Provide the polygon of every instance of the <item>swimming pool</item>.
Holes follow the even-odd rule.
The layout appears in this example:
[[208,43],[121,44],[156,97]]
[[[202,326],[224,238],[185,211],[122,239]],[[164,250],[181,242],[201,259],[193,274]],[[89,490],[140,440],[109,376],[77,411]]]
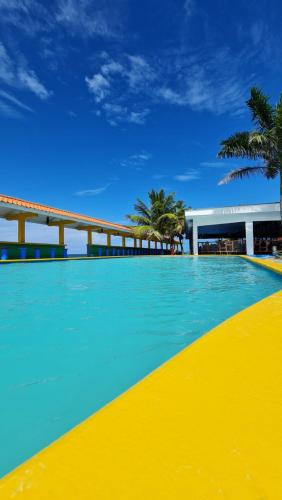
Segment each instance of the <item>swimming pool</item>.
[[281,277],[236,257],[174,258],[144,257],[144,258],[59,262],[24,265],[4,265],[0,267],[1,290],[0,359],[1,374],[0,381],[0,475],[4,474],[111,400],[165,361],[213,327],[233,314],[281,288]]

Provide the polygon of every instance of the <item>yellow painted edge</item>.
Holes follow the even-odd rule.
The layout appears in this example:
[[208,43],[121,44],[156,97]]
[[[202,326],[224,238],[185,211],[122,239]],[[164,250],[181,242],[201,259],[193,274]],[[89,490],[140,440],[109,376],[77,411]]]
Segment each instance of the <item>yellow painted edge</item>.
[[261,266],[276,273],[282,274],[282,261],[281,259],[279,263],[279,260],[275,261],[270,259],[263,259],[255,257],[243,256],[241,256],[242,258],[260,266]]
[[198,340],[122,395],[0,481],[0,500],[16,498],[32,500],[86,500],[90,498],[101,500],[170,500],[174,499],[213,500],[276,500],[282,497],[281,463],[282,459],[282,340],[282,290],[235,315]]
[[63,261],[82,260],[86,260],[109,259],[116,259],[140,257],[169,257],[171,256],[167,256],[141,255],[124,255],[120,256],[106,256],[86,257],[88,256],[82,257],[73,257],[51,258],[29,259],[12,259],[0,260],[0,264],[21,263],[31,263],[38,262],[36,263],[44,262]]

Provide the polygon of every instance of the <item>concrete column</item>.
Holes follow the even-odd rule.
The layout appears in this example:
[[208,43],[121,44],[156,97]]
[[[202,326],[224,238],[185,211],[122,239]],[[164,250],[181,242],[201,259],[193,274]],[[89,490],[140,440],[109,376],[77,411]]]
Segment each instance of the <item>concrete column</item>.
[[142,248],[142,239],[139,240],[140,244],[140,248]]
[[93,244],[92,235],[92,231],[90,230],[88,230],[88,245],[92,245]]
[[157,244],[158,244],[156,240],[155,242],[155,249],[157,249]]
[[137,241],[135,237],[134,239],[134,248],[138,247],[137,246]]
[[152,241],[148,240],[148,247],[149,251],[151,247],[151,242]]
[[122,237],[122,247],[125,248],[126,244],[126,239],[123,235]]
[[20,217],[18,220],[18,243],[25,243],[25,218]]
[[64,226],[63,224],[59,224],[59,245],[64,245]]
[[245,222],[246,240],[246,247],[247,255],[253,255],[254,253],[254,243],[253,226],[253,222]]
[[107,236],[107,246],[110,247],[111,245],[111,234],[108,233]]
[[194,220],[193,222],[193,253],[194,255],[198,255],[198,228],[197,223],[196,225]]

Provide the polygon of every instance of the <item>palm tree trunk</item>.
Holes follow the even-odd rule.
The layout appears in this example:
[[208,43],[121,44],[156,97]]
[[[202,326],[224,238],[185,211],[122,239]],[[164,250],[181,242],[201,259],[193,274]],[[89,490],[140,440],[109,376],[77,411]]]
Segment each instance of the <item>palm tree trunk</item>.
[[181,236],[179,236],[179,241],[181,250],[181,254],[183,254],[183,241],[182,243],[183,240]]

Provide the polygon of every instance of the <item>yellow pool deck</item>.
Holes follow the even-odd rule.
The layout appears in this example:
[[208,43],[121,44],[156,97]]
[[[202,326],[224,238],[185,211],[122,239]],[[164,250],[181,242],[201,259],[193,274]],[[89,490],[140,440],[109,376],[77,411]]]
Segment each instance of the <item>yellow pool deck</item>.
[[[57,500],[215,500],[278,500],[282,498],[282,290],[232,317],[202,337],[111,403],[19,467],[0,481],[0,499]],[[281,273],[282,265],[274,262],[272,269]]]

